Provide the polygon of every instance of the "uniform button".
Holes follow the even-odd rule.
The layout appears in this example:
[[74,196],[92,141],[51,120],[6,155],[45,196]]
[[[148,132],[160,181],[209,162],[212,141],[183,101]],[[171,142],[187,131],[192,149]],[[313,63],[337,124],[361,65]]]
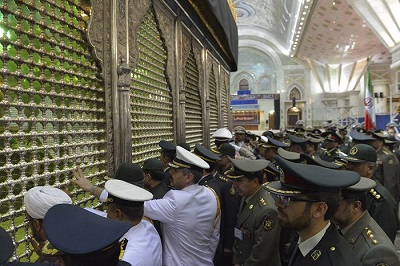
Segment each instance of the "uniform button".
[[331,247],[330,249],[331,251],[335,251],[336,248],[335,247]]

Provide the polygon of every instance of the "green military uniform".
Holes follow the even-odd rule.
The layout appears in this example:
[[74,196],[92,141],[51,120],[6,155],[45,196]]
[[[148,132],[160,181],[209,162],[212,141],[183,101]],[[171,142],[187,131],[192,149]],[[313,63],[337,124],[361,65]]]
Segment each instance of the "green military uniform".
[[280,265],[279,252],[279,244],[280,228],[278,224],[277,211],[272,198],[270,194],[261,188],[248,200],[244,208],[245,201],[243,198],[239,210],[243,209],[238,216],[237,228],[235,228],[235,237],[236,237],[233,249],[234,253],[233,258],[233,264],[256,265]]
[[305,266],[316,265],[320,266],[333,265],[352,265],[350,266],[362,265],[357,262],[353,255],[351,250],[351,246],[345,241],[339,233],[335,226],[331,224],[320,241],[307,255],[303,257],[297,245],[289,262],[288,266]]
[[361,261],[363,265],[400,265],[400,261],[395,248],[391,241],[385,233],[366,210],[363,215],[349,228],[344,228],[344,238],[353,246],[352,250],[355,255]]
[[377,151],[378,161],[378,166],[375,172],[376,179],[386,188],[387,188],[397,203],[400,199],[400,167],[399,162],[396,157],[391,151],[386,148],[382,148],[381,150]]
[[[377,186],[373,189],[371,189],[367,195],[367,209],[369,213],[383,230],[391,240],[393,243],[396,236],[397,226],[397,205],[393,198],[386,188],[382,186],[378,181]],[[373,177],[372,179],[376,181]]]

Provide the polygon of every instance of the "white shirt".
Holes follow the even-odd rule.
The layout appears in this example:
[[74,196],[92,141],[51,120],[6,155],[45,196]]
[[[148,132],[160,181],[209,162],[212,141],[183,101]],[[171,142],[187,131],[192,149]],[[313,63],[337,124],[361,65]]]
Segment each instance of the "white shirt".
[[[131,228],[121,237],[121,241],[127,238],[128,242],[121,260],[128,262],[133,266],[162,266],[162,246],[160,238],[155,228],[152,223],[146,220],[142,220],[139,224]],[[89,211],[103,217],[107,218],[107,213],[105,212],[86,207],[85,210]]]
[[324,235],[326,231],[330,225],[330,222],[328,222],[328,223],[322,230],[312,237],[304,241],[301,240],[301,238],[299,238],[298,243],[299,250],[300,250],[303,256],[303,257],[307,255],[320,241]]
[[142,220],[141,222],[127,231],[121,239],[128,239],[124,254],[121,260],[128,262],[133,266],[162,266],[162,247],[160,238],[156,230],[152,224],[146,220]]
[[152,219],[160,221],[163,235],[163,265],[168,265],[176,266],[181,265],[200,266],[213,265],[213,259],[219,239],[219,215],[217,218],[217,202],[214,193],[206,187],[195,184],[187,187],[181,190],[171,190],[165,194],[163,199],[147,201],[144,204],[144,215]]

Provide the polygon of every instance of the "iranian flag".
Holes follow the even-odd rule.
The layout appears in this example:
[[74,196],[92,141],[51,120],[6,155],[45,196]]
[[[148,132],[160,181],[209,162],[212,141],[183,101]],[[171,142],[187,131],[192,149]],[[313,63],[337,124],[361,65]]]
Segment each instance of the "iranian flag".
[[375,107],[373,89],[369,69],[367,69],[367,84],[365,92],[365,98],[364,103],[365,107],[364,122],[364,128],[367,130],[374,129],[376,124]]

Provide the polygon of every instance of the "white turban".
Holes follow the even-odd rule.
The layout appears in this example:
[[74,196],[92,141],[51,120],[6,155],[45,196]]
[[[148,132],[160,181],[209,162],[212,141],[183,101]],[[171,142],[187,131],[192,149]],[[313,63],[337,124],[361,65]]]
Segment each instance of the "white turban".
[[57,188],[49,187],[38,186],[32,188],[25,194],[24,199],[24,204],[26,211],[32,218],[37,219],[43,219],[48,210],[55,205],[60,204],[72,204],[72,200],[66,193],[61,190]]

